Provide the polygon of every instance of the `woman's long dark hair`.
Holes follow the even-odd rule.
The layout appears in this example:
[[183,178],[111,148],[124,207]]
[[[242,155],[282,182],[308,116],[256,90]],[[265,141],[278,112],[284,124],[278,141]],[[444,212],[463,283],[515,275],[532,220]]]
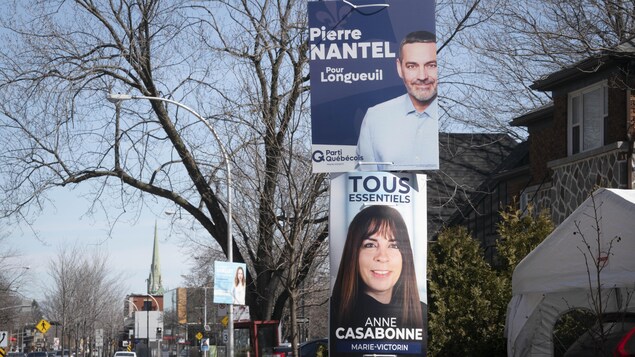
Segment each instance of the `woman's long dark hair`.
[[333,319],[339,326],[353,318],[354,305],[358,300],[358,295],[364,293],[365,285],[360,277],[359,268],[359,253],[363,240],[377,233],[388,233],[393,236],[396,241],[402,256],[402,272],[393,290],[391,303],[401,306],[402,315],[401,319],[403,326],[412,327],[423,327],[423,321],[422,310],[417,285],[411,245],[406,225],[400,213],[394,208],[383,205],[375,205],[363,209],[355,216],[349,226],[348,231],[332,296],[332,312]]

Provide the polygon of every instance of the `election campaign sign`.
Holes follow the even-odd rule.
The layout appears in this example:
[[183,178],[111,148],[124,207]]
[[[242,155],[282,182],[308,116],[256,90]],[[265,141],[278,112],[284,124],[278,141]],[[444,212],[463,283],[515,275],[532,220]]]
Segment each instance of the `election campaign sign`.
[[426,203],[426,176],[406,173],[395,174],[384,172],[352,172],[331,175],[331,203],[329,220],[331,279],[330,322],[330,350],[334,356],[395,355],[425,356],[427,341],[427,303],[426,270],[427,244]]
[[311,98],[312,158],[314,172],[383,171],[427,170],[438,169],[438,125],[436,39],[435,34],[435,0],[406,0],[386,2],[374,0],[355,0],[351,1],[314,1],[308,3],[309,20]]
[[214,297],[213,302],[219,304],[245,305],[246,281],[246,276],[247,272],[246,268],[246,264],[242,263],[222,262],[216,261],[214,265]]

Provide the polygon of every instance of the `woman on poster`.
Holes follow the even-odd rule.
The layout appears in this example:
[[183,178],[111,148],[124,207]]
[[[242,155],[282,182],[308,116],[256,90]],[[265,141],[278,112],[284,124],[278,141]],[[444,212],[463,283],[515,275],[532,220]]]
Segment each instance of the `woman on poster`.
[[238,267],[235,274],[233,290],[232,289],[233,303],[235,305],[244,305],[245,303],[246,283],[244,270],[242,267]]
[[363,209],[355,216],[349,226],[340,264],[331,299],[331,345],[335,356],[354,356],[370,353],[378,353],[377,348],[391,348],[388,354],[407,355],[424,355],[427,337],[427,306],[420,301],[416,278],[411,245],[406,224],[400,213],[394,208],[383,205],[375,205]]

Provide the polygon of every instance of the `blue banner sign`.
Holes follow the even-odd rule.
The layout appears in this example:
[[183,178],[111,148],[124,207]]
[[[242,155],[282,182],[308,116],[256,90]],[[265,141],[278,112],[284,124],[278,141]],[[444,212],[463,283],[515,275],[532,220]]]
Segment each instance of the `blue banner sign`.
[[362,0],[344,1],[312,1],[308,3],[309,19],[312,143],[313,172],[384,171],[424,170],[438,169],[438,124],[436,43],[435,28],[435,0],[404,0],[387,2]]

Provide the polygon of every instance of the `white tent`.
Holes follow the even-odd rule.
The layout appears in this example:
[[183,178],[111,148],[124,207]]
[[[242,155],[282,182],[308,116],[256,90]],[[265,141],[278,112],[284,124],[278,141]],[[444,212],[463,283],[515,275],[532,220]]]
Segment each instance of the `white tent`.
[[552,332],[555,323],[560,315],[574,308],[592,308],[592,297],[596,296],[598,283],[596,261],[602,266],[599,280],[604,312],[629,310],[635,312],[635,301],[625,299],[627,291],[633,292],[635,288],[635,190],[599,189],[554,230],[545,240],[521,261],[514,271],[512,281],[513,296],[508,306],[506,328],[508,356],[553,356]]

